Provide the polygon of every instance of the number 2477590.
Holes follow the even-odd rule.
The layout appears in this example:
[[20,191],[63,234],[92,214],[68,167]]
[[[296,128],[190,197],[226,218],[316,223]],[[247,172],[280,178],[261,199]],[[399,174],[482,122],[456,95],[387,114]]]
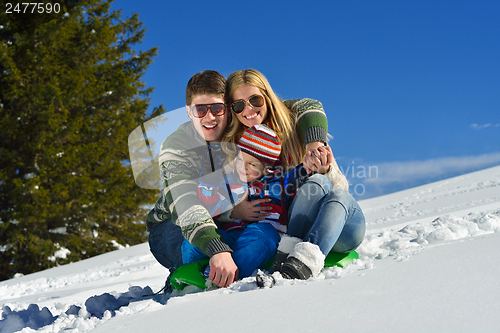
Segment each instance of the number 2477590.
[[15,4],[9,3],[5,3],[6,14],[27,13],[40,13],[38,14],[47,13],[59,13],[61,9],[60,3],[50,4],[52,3],[19,3]]

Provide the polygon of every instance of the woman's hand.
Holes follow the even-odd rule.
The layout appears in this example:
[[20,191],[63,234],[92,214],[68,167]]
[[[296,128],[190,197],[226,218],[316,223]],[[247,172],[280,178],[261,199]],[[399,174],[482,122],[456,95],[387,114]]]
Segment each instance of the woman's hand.
[[235,205],[232,212],[230,217],[238,219],[245,221],[253,222],[257,222],[262,220],[271,214],[264,212],[273,208],[267,206],[263,206],[257,207],[257,205],[267,203],[272,200],[268,198],[259,199],[252,201],[248,201],[248,197],[249,193],[248,188],[243,198],[242,198],[241,202]]
[[334,160],[333,154],[330,147],[325,145],[321,142],[312,142],[305,146],[307,152],[303,159],[303,164],[304,168],[308,173],[315,172],[322,174],[324,174],[328,172],[330,168],[330,165]]

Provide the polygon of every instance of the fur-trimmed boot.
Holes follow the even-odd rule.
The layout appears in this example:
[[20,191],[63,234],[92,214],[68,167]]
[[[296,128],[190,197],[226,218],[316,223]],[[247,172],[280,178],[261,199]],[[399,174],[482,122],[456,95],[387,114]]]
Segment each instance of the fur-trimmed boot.
[[295,249],[295,245],[303,241],[299,238],[290,236],[285,234],[282,237],[279,243],[276,256],[273,267],[274,268],[274,272],[279,271],[290,253]]
[[296,245],[281,267],[280,272],[283,277],[287,279],[297,279],[306,280],[312,277],[318,276],[324,266],[325,256],[321,251],[318,245],[308,242],[301,242]]

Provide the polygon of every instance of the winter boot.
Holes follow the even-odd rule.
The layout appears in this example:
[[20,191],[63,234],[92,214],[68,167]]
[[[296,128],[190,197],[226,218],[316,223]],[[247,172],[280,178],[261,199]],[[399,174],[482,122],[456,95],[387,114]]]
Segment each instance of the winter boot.
[[281,239],[278,247],[276,256],[273,267],[274,267],[274,272],[280,271],[281,267],[289,255],[293,250],[298,243],[303,241],[299,238],[290,236],[285,234]]
[[256,275],[256,281],[257,285],[261,288],[267,287],[269,288],[273,287],[276,282],[276,279],[272,276],[274,275],[267,274],[259,270],[258,271]]
[[318,276],[324,266],[325,255],[323,254],[318,246],[309,242],[299,242],[294,248],[281,267],[280,272],[283,277],[287,279],[297,279],[306,280],[312,277]]

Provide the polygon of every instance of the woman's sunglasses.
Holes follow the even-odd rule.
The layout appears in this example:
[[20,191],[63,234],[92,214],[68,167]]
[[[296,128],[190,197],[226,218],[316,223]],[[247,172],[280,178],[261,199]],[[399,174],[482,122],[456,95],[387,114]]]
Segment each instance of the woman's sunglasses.
[[[252,95],[248,100],[249,105],[253,107],[262,107],[264,104],[264,97],[260,95]],[[242,112],[245,109],[246,105],[246,101],[244,100],[238,100],[234,102],[233,102],[231,106],[232,109],[234,113],[238,114]]]
[[191,111],[194,117],[198,118],[202,118],[205,117],[209,110],[210,110],[213,116],[221,116],[225,114],[226,109],[226,105],[222,103],[216,103],[212,104],[199,104],[191,106]]

